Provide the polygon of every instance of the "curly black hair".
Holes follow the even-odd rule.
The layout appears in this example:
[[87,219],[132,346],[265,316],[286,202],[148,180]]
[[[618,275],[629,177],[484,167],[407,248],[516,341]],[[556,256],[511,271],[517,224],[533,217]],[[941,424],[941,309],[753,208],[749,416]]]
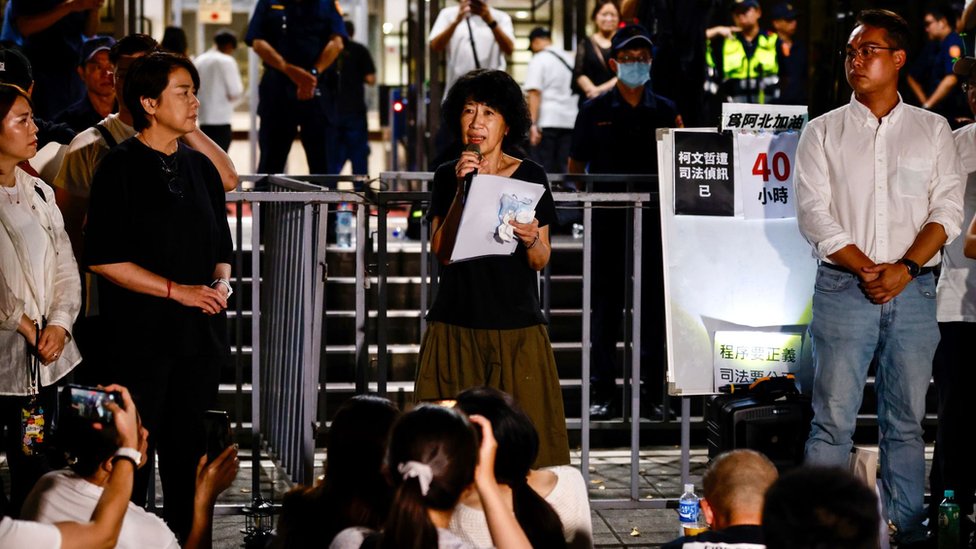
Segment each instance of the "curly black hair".
[[461,114],[465,103],[469,100],[485,104],[499,112],[502,116],[509,130],[502,142],[502,151],[513,156],[524,155],[529,130],[531,126],[531,117],[522,90],[515,80],[503,70],[476,69],[460,77],[451,88],[442,108],[443,122],[457,142],[461,142]]

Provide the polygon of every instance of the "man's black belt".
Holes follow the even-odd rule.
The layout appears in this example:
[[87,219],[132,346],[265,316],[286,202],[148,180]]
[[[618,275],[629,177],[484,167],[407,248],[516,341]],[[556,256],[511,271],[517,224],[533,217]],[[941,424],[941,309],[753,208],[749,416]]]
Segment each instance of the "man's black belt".
[[[838,265],[822,261],[818,263],[820,266],[831,270],[848,274],[855,274],[846,268]],[[935,267],[922,267],[919,272],[919,276],[920,276],[934,272]]]

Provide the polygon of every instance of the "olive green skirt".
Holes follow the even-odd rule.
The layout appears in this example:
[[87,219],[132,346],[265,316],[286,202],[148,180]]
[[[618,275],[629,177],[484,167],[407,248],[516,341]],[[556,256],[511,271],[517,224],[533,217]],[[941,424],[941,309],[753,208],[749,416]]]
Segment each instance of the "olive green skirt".
[[562,396],[554,357],[546,328],[541,324],[525,328],[504,330],[466,328],[440,322],[429,322],[422,342],[414,395],[417,401],[436,399],[451,399],[467,388],[485,385],[496,388],[512,395],[533,422],[539,434],[540,447],[534,467],[569,464],[568,441]]

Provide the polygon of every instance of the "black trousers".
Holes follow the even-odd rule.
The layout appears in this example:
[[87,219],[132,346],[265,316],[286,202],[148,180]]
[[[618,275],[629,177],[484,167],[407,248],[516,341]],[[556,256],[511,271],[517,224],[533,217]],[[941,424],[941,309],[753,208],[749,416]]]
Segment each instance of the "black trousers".
[[544,167],[547,173],[566,173],[568,160],[571,144],[573,130],[560,128],[541,128],[542,136],[539,144],[531,149],[530,153],[531,158]]
[[[625,287],[630,284],[629,267],[625,265],[626,249],[633,246],[626,238],[626,226],[632,223],[632,217],[626,208],[600,208],[593,211],[592,283],[591,352],[591,381],[594,397],[603,400],[610,398],[615,390],[614,378],[622,373],[616,345],[621,339],[624,308]],[[664,388],[655,384],[658,380],[663,381],[664,347],[665,343],[664,324],[664,295],[660,225],[657,209],[644,208],[642,223],[642,260],[636,275],[641,277],[642,286],[641,309],[641,378],[652,384],[646,384],[648,404],[661,404]]]
[[328,151],[328,128],[334,104],[330,94],[320,85],[319,94],[311,99],[299,101],[295,96],[296,88],[281,72],[267,69],[259,85],[259,104],[258,113],[261,118],[258,133],[260,154],[258,173],[283,173],[295,136],[299,136],[305,152],[310,174],[328,174],[330,167],[327,157]]
[[[965,547],[973,524],[965,517],[972,513],[976,488],[976,470],[968,444],[973,434],[973,421],[976,417],[976,401],[970,392],[976,384],[976,371],[973,367],[969,344],[976,339],[976,322],[949,322],[939,324],[941,338],[933,363],[933,372],[938,398],[938,423],[936,441],[930,476],[931,501],[929,510],[931,526],[937,524],[938,510],[945,489],[954,489],[955,499],[960,508],[961,522],[960,533],[964,542],[959,546]],[[938,528],[932,527],[934,533]]]
[[[118,356],[108,361],[114,365],[113,381],[124,384],[129,388],[140,414],[143,426],[149,431],[149,455],[158,452],[159,469],[164,501],[163,518],[181,542],[185,542],[192,525],[197,462],[205,452],[205,435],[202,424],[203,412],[216,406],[220,369],[227,359],[213,356],[189,357],[173,357],[149,355],[135,358]],[[132,500],[139,505],[145,505],[148,486],[152,479],[150,466],[137,470]]]
[[[22,409],[31,400],[26,396],[0,396],[0,432],[10,474],[10,498],[5,494],[2,479],[0,479],[0,516],[18,517],[21,506],[39,478],[48,472],[63,465],[63,459],[59,460],[52,457],[53,452],[43,452],[39,455],[27,456],[22,452]],[[56,420],[57,384],[40,388],[38,399],[44,410],[46,431],[45,436],[47,442],[52,431],[52,426]]]

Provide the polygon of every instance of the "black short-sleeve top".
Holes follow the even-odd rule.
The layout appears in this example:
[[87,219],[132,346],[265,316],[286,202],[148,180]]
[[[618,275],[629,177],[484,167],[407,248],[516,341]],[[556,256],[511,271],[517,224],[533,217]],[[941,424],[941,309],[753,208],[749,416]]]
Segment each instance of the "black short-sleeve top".
[[[176,283],[188,285],[210,285],[213,279],[217,263],[231,263],[233,250],[220,177],[212,162],[202,154],[180,143],[175,154],[176,178],[167,174],[163,167],[174,159],[151,149],[134,137],[119,144],[106,155],[94,174],[85,237],[84,262],[86,266],[130,262]],[[225,314],[209,316],[197,309],[183,306],[173,300],[134,292],[99,278],[99,311],[119,346],[131,345],[134,339],[140,352],[156,352],[171,356],[223,355],[227,350]]]
[[[491,256],[450,264],[442,267],[437,295],[426,320],[443,322],[468,328],[485,329],[514,329],[547,323],[541,311],[538,287],[538,273],[528,266],[525,247],[520,243],[513,254],[505,256]],[[457,160],[442,164],[435,172],[430,206],[427,213],[428,220],[439,217],[443,220],[446,216],[456,193],[458,184],[454,169]],[[511,177],[520,180],[544,186],[546,190],[536,207],[535,216],[541,228],[550,224],[556,220],[555,206],[544,169],[532,160],[523,160]]]

